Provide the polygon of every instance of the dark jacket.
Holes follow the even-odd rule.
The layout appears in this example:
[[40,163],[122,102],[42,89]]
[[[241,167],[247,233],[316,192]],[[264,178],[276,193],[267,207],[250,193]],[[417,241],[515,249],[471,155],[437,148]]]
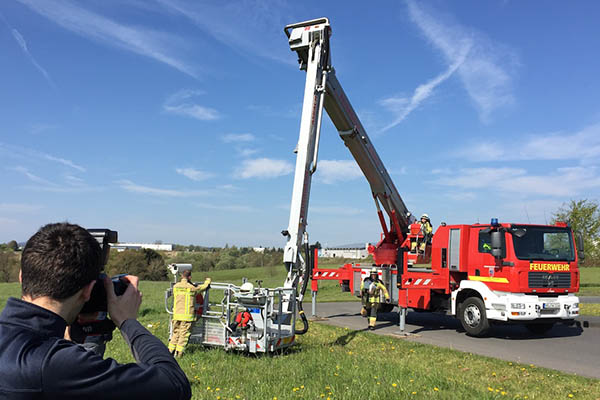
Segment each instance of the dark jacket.
[[0,317],[0,399],[128,399],[189,399],[191,395],[190,383],[164,344],[149,332],[137,320],[126,320],[121,327],[121,333],[131,348],[137,363],[119,364],[112,359],[105,359],[75,343],[63,339],[66,323],[62,317],[37,305],[10,297]]

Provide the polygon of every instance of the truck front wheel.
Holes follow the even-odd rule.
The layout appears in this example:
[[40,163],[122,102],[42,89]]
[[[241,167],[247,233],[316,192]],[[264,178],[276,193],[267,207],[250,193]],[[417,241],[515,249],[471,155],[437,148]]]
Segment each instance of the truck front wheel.
[[485,306],[482,300],[477,297],[469,297],[460,306],[459,318],[463,327],[469,336],[483,337],[488,331],[490,326],[486,314]]

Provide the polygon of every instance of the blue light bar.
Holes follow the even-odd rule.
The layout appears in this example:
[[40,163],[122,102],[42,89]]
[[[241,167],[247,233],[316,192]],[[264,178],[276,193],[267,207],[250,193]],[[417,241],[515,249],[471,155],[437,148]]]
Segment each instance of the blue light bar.
[[500,225],[498,221],[498,218],[491,218],[491,225],[495,227]]

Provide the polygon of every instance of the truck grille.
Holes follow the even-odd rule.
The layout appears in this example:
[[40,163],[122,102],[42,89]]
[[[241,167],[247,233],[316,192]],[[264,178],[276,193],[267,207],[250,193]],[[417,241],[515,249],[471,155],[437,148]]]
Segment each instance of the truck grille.
[[530,288],[569,288],[571,285],[571,273],[559,273],[537,272],[529,272],[528,279],[528,284]]

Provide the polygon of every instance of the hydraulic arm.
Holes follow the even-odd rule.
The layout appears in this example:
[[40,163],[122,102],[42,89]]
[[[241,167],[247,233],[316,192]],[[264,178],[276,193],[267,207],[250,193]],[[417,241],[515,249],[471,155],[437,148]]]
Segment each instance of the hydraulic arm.
[[[306,231],[309,199],[312,175],[317,169],[318,154],[323,108],[327,111],[339,134],[369,182],[385,238],[377,246],[391,245],[398,247],[403,242],[409,226],[414,220],[400,196],[359,119],[346,96],[331,64],[329,41],[331,30],[327,17],[285,26],[284,31],[288,37],[291,50],[297,52],[300,69],[306,71],[306,79],[302,114],[297,151],[297,157],[288,229],[282,232],[287,238],[284,254],[284,262],[288,271],[285,287],[303,287],[297,299],[301,303],[309,274],[307,265],[309,252],[303,257],[299,249],[308,248],[308,235]],[[382,209],[389,215],[390,225],[388,229]]]

